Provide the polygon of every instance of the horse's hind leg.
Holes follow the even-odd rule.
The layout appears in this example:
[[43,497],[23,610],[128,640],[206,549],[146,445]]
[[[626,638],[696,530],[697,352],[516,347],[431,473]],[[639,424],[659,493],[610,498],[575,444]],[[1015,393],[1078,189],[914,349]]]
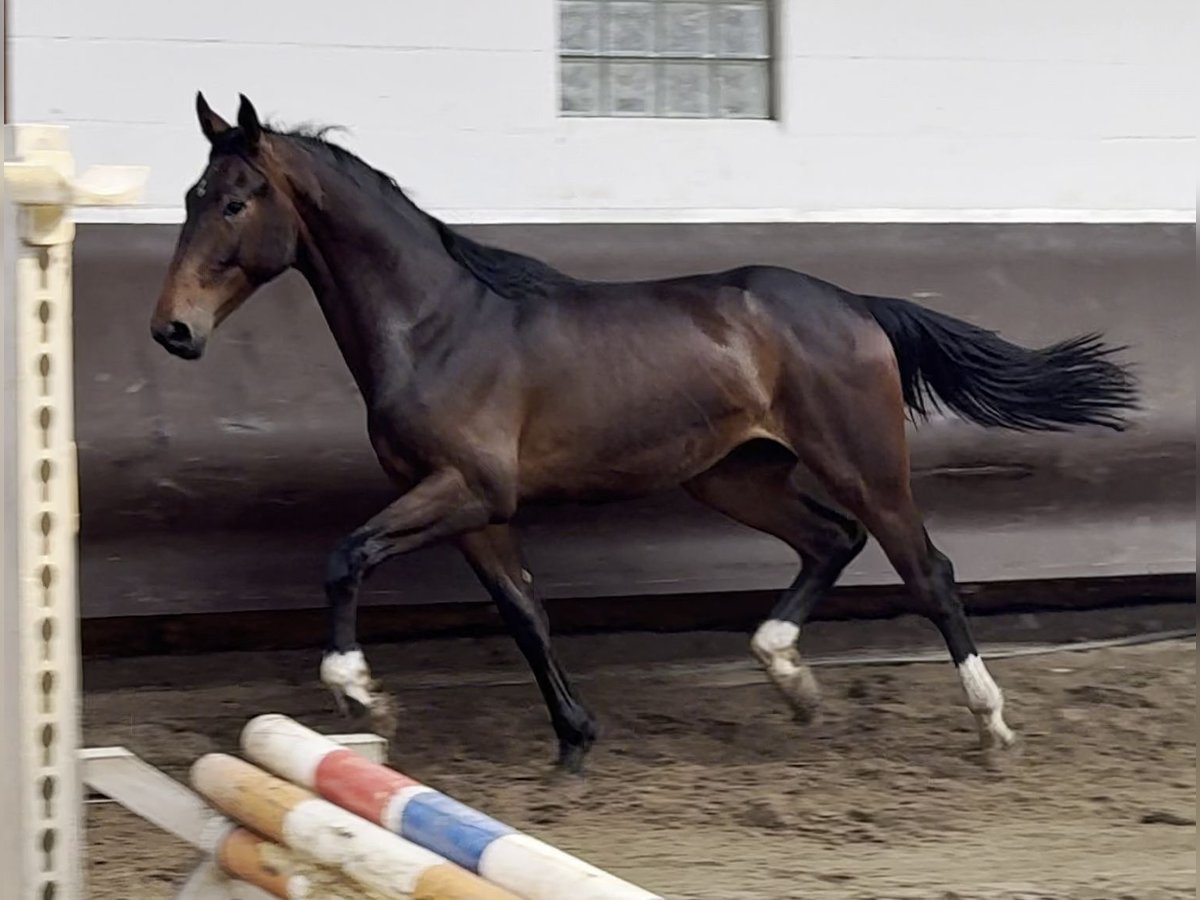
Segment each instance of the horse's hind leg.
[[751,649],[802,721],[809,722],[817,715],[820,700],[817,682],[801,659],[797,645],[800,629],[817,602],[828,592],[847,565],[857,556],[866,542],[866,532],[857,521],[839,513],[804,488],[799,479],[795,457],[783,448],[769,445],[748,445],[738,450],[684,486],[697,499],[737,521],[770,534],[789,544],[801,558],[801,571],[752,638]]
[[943,636],[960,677],[969,709],[977,719],[982,746],[1011,745],[1016,738],[1003,719],[1003,696],[978,653],[957,591],[951,562],[931,542],[911,493],[908,450],[904,428],[904,408],[894,368],[881,364],[873,386],[865,381],[822,411],[818,428],[808,416],[808,428],[796,431],[795,446],[800,456],[838,501],[854,513],[876,538],[926,616],[935,624]]

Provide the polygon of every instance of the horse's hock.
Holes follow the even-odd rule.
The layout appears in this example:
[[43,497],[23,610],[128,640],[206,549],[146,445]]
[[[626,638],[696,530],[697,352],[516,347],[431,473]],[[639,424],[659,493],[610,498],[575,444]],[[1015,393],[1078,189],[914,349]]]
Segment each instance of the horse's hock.
[[[1079,332],[1102,330],[1136,366],[1145,405],[1124,435],[1088,430],[1059,435],[988,431],[951,420],[926,422],[913,435],[915,487],[933,533],[965,582],[1186,573],[1195,569],[1195,343],[1192,231],[1186,226],[971,226],[500,226],[472,229],[475,236],[540,256],[576,275],[604,278],[642,277],[760,261],[793,266],[859,291],[912,297],[1028,345],[1046,344]],[[200,370],[127,337],[146,333],[145,316],[170,257],[176,226],[82,226],[77,244],[76,377],[83,526],[80,566],[84,617],[319,607],[321,562],[339,537],[394,498],[367,443],[363,406],[305,284],[292,274],[263,290],[227,326]],[[543,596],[555,598],[778,588],[790,581],[796,562],[784,546],[734,524],[676,494],[629,503],[524,514],[529,556]],[[365,604],[485,601],[467,566],[446,547],[391,561],[373,577],[364,594]],[[843,585],[893,584],[896,577],[874,543],[847,572]]]

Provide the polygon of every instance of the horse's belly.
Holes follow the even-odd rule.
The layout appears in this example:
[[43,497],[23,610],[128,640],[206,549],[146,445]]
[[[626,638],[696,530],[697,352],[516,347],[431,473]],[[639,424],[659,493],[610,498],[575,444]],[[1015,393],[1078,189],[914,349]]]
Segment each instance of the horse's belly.
[[758,429],[744,417],[738,416],[702,427],[676,431],[620,428],[616,433],[587,433],[544,445],[541,452],[522,452],[521,467],[522,496],[526,499],[606,500],[639,496],[677,486],[711,467],[739,444],[757,435]]
[[631,496],[673,487],[711,467],[739,443],[762,434],[770,415],[771,391],[762,381],[751,354],[737,342],[725,348],[706,340],[686,354],[676,346],[673,352],[609,353],[604,367],[589,358],[578,360],[572,370],[564,366],[557,380],[546,374],[539,376],[538,402],[530,408],[522,432],[520,455],[521,485],[526,496],[564,496],[578,499]]

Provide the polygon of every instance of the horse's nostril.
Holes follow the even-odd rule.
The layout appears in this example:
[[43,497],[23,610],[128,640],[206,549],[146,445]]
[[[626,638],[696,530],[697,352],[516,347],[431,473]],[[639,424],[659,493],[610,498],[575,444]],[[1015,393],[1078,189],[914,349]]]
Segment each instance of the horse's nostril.
[[164,322],[156,322],[151,329],[154,340],[172,354],[185,359],[198,359],[202,352],[204,340],[203,335],[197,337],[188,325],[180,321],[172,320]]
[[167,340],[176,344],[183,344],[190,343],[191,339],[191,334],[190,329],[185,323],[177,321],[173,321],[168,324],[166,331]]

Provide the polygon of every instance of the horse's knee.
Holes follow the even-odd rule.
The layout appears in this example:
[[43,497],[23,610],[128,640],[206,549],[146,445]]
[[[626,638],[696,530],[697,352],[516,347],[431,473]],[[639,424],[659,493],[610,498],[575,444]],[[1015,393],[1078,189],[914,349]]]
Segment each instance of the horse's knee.
[[352,550],[344,543],[340,543],[327,557],[324,581],[327,590],[333,590],[341,588],[354,582],[353,574],[354,567]]
[[324,582],[327,591],[338,590],[357,583],[362,578],[368,557],[367,546],[369,538],[366,534],[356,531],[338,544],[327,558]]

